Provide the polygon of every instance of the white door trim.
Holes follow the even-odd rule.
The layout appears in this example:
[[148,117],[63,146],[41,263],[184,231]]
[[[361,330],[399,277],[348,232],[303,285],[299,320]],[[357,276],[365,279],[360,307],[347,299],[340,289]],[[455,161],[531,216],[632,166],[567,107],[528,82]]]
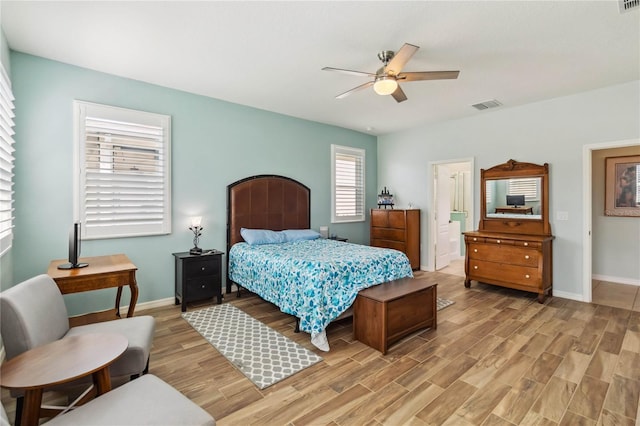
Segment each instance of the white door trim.
[[591,238],[592,224],[592,151],[605,149],[635,146],[640,143],[640,139],[629,139],[625,140],[613,141],[583,145],[583,245],[583,287],[582,302],[592,303],[592,238]]

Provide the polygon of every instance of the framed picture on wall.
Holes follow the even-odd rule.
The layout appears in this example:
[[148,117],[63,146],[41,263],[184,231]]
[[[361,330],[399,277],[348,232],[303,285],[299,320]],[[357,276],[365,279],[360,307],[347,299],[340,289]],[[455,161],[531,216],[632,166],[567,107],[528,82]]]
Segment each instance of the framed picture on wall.
[[609,157],[605,158],[605,216],[640,217],[640,155],[633,156]]

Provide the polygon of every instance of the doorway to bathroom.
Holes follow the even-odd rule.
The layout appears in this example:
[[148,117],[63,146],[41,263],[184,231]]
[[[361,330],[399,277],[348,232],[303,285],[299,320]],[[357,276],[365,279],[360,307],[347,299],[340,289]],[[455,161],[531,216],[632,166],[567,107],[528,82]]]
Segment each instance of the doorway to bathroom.
[[432,211],[430,246],[430,251],[433,255],[432,259],[434,271],[446,268],[458,271],[457,275],[464,272],[463,268],[465,249],[462,233],[474,229],[474,219],[473,215],[474,203],[473,170],[473,159],[459,159],[432,163],[433,198],[434,202]]

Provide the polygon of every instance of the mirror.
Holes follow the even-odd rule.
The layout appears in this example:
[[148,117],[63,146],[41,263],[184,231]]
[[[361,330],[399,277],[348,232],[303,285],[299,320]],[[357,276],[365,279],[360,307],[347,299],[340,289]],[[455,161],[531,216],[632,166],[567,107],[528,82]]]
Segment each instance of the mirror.
[[481,169],[481,217],[479,225],[479,231],[491,231],[509,233],[551,235],[551,231],[548,216],[549,207],[548,202],[549,198],[548,164],[541,165],[510,160],[486,170]]
[[523,220],[542,220],[541,177],[533,177],[531,178],[495,179],[489,179],[485,181],[486,210],[485,211],[487,218],[509,218]]

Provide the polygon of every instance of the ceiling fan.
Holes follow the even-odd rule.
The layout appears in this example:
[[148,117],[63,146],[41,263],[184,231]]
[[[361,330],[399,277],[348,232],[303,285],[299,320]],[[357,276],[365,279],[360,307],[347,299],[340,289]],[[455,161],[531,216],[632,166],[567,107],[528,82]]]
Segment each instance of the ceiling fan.
[[373,86],[375,92],[380,95],[391,95],[399,103],[408,99],[398,83],[425,80],[455,79],[459,76],[459,71],[433,71],[411,72],[401,72],[406,64],[420,47],[411,44],[405,43],[397,53],[392,51],[382,51],[377,54],[378,58],[383,62],[383,66],[374,73],[363,72],[329,67],[322,68],[322,70],[339,72],[351,75],[372,77],[373,80],[367,82],[348,91],[338,95],[335,99],[341,99],[353,93],[364,89]]

